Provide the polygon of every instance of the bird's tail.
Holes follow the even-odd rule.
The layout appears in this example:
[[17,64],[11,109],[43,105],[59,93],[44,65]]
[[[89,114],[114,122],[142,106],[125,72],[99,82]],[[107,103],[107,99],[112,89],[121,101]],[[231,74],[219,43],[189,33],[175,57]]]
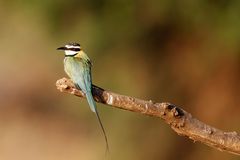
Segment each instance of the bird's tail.
[[105,130],[102,123],[97,109],[96,104],[94,100],[91,92],[87,92],[86,95],[87,100],[90,106],[90,108],[96,115],[101,128],[105,139],[106,145],[106,153],[110,152],[109,151],[109,148],[108,141]]

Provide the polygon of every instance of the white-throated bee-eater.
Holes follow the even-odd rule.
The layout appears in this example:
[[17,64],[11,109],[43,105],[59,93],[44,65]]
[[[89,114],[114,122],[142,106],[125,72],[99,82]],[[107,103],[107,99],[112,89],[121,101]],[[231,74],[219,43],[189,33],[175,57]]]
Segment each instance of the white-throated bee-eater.
[[95,101],[94,101],[92,93],[92,84],[91,69],[91,65],[92,65],[90,60],[86,53],[82,50],[80,45],[77,43],[70,43],[62,47],[57,48],[57,50],[65,50],[64,67],[65,71],[67,74],[71,79],[77,88],[82,90],[85,94],[91,110],[96,114],[98,120],[104,135],[105,140],[106,144],[106,150],[108,153],[109,149],[108,140],[103,125],[99,116]]

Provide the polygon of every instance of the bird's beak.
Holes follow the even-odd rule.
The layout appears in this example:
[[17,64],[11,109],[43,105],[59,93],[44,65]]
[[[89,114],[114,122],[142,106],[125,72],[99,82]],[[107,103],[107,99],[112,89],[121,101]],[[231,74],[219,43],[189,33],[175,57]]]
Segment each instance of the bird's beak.
[[66,50],[68,48],[64,47],[61,47],[57,48],[57,50]]

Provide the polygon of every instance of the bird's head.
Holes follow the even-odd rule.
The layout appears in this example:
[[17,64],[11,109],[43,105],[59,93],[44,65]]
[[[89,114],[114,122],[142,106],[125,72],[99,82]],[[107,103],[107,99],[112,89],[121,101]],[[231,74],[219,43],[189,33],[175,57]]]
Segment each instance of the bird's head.
[[76,43],[70,43],[66,44],[64,47],[60,47],[56,49],[59,50],[64,50],[65,52],[65,56],[74,56],[78,54],[81,50],[80,44]]

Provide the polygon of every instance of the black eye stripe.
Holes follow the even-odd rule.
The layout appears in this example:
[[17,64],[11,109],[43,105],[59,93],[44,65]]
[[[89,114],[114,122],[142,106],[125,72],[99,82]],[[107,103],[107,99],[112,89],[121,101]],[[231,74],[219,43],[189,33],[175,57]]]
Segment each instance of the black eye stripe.
[[82,49],[78,48],[66,48],[66,50],[75,51],[80,51]]

